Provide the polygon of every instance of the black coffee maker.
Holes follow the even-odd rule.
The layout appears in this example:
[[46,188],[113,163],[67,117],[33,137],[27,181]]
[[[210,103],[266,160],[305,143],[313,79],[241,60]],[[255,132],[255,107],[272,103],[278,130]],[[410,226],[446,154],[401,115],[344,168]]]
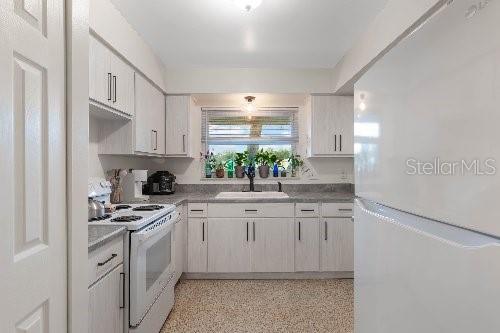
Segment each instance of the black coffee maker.
[[143,187],[143,194],[152,195],[167,195],[175,193],[175,187],[176,183],[175,182],[176,178],[173,174],[168,171],[158,171],[148,177],[147,183]]

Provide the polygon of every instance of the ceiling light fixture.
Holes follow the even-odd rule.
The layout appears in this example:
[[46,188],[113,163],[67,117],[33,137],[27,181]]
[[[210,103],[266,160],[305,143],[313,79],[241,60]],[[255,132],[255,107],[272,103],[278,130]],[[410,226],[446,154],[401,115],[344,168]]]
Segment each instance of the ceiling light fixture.
[[253,96],[247,96],[243,98],[247,101],[246,102],[244,106],[243,105],[243,110],[249,112],[247,113],[252,113],[256,111],[256,107],[253,103],[253,101],[257,98]]
[[247,12],[249,12],[257,8],[262,2],[262,0],[232,0],[235,5],[241,9]]

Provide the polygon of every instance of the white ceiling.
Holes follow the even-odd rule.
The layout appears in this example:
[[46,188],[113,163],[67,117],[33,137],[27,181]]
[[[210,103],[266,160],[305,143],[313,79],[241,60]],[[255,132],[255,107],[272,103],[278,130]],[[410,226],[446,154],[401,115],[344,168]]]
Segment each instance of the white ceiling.
[[167,67],[211,67],[268,68],[332,68],[353,44],[385,4],[387,0],[263,0],[262,5],[252,12],[246,13],[237,8],[230,0],[111,0],[132,25],[155,50]]

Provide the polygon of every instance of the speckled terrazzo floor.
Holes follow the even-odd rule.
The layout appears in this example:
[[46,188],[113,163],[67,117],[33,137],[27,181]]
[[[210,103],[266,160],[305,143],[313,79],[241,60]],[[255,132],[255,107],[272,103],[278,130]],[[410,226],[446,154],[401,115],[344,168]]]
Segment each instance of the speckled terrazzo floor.
[[192,280],[182,280],[176,287],[176,303],[160,333],[181,332],[185,333],[192,332],[250,332],[254,333],[263,332],[315,332],[346,333],[353,332],[353,280]]

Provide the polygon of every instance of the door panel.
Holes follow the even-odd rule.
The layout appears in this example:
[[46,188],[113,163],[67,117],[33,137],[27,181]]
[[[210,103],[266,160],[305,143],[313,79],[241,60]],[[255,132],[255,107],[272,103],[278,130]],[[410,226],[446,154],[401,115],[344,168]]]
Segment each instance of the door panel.
[[112,105],[112,88],[111,83],[112,75],[110,58],[111,60],[111,52],[99,41],[93,35],[89,35],[89,94],[89,98],[105,105]]
[[166,155],[188,155],[188,132],[189,120],[188,122],[190,103],[190,96],[166,96]]
[[113,82],[112,97],[111,106],[120,111],[129,115],[134,115],[134,73],[133,69],[116,55],[112,54],[111,57],[111,70]]
[[139,152],[148,153],[153,152],[153,144],[155,140],[152,124],[151,115],[153,103],[152,99],[151,90],[149,87],[149,83],[140,75],[136,73],[135,76],[135,115],[134,119],[135,123],[135,150]]
[[156,144],[153,153],[158,154],[165,154],[165,97],[163,93],[151,85],[152,93],[152,101],[153,103],[152,108],[153,114],[151,121],[152,127],[156,132]]
[[192,273],[203,272],[207,272],[207,244],[208,224],[207,219],[195,218],[188,218],[188,272]]
[[253,272],[293,272],[294,268],[293,258],[294,256],[294,222],[293,218],[263,218],[261,219],[255,219],[252,223],[252,250],[251,254],[252,268]]
[[243,219],[220,218],[218,219],[210,219],[210,228],[208,233],[210,241],[208,247],[208,272],[229,273],[251,272],[250,249],[251,240],[250,229],[250,221]]
[[89,288],[89,322],[88,333],[123,333],[123,309],[119,308],[124,304],[123,293],[123,265],[121,264],[95,284]]
[[353,97],[341,96],[335,96],[335,102],[336,106],[335,109],[335,115],[334,124],[336,129],[336,133],[338,133],[338,144],[336,154],[347,155],[352,155],[354,152],[354,106]]
[[3,1],[0,7],[0,116],[0,149],[2,156],[0,171],[3,195],[0,201],[0,232],[3,238],[0,244],[0,295],[0,332],[67,332],[66,229],[66,195],[65,110],[64,9],[62,0],[43,0],[23,1]]
[[335,151],[335,142],[334,137],[335,133],[334,122],[334,108],[332,96],[312,96],[312,129],[311,133],[312,153],[314,155],[332,155]]
[[297,218],[295,224],[295,271],[319,271],[319,255],[320,245],[319,218]]
[[326,218],[321,225],[322,230],[321,265],[321,271],[354,271],[354,224],[350,218]]

